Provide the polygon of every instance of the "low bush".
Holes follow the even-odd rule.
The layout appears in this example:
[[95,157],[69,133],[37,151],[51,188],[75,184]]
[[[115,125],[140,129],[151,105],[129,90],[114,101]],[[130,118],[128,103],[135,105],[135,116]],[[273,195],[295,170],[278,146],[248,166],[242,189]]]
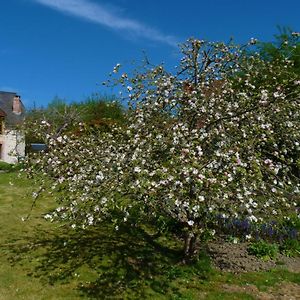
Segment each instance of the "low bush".
[[279,249],[277,245],[266,242],[262,240],[260,240],[260,241],[252,243],[250,245],[248,248],[248,253],[256,256],[265,260],[272,259],[276,257],[279,252]]
[[5,162],[0,161],[0,170],[3,171],[11,171],[13,169],[13,165]]
[[280,251],[286,256],[290,257],[299,256],[300,254],[300,242],[296,239],[289,239],[285,241],[280,245]]

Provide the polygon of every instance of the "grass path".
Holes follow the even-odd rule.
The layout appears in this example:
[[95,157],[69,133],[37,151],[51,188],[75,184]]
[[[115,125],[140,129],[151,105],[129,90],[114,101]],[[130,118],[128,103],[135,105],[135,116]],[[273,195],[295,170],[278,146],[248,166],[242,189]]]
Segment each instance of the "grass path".
[[[16,173],[0,174],[0,300],[4,300],[79,299],[209,299],[213,300],[222,299],[298,299],[293,297],[300,291],[300,274],[291,273],[284,270],[261,273],[252,273],[240,275],[226,274],[211,270],[209,259],[205,254],[197,265],[191,266],[184,266],[179,263],[177,247],[170,248],[166,239],[152,241],[145,232],[121,230],[117,232],[105,223],[101,228],[93,229],[87,232],[72,232],[56,225],[46,222],[41,216],[54,204],[51,197],[45,197],[40,200],[27,221],[21,221],[29,214],[32,201],[30,195],[32,191],[32,182],[26,179],[17,177]],[[286,295],[289,290],[293,291],[290,298],[274,298],[282,289]]]

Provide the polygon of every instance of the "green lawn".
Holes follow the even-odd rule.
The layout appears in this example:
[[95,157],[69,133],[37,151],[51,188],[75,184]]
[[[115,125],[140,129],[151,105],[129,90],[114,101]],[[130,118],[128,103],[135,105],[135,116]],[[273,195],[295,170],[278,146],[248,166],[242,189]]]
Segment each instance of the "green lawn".
[[[197,265],[187,266],[180,264],[177,245],[169,244],[167,238],[153,241],[147,233],[141,230],[123,228],[116,232],[107,224],[83,232],[79,231],[73,232],[59,225],[47,222],[40,216],[49,210],[54,204],[50,196],[45,196],[38,201],[36,207],[31,211],[32,200],[30,196],[33,190],[33,182],[23,177],[18,177],[16,173],[1,173],[0,178],[0,226],[1,230],[0,243],[0,300],[33,299],[177,299],[256,299],[253,293],[247,293],[242,289],[250,284],[255,286],[261,291],[267,291],[269,287],[284,281],[293,283],[300,284],[299,274],[290,273],[284,270],[261,273],[251,273],[242,275],[222,274],[211,269],[209,258],[203,253],[201,259]],[[30,214],[28,220],[22,221]]]
[[[54,285],[47,282],[47,280],[40,278],[34,274],[34,268],[39,265],[39,262],[45,250],[41,247],[35,250],[35,236],[46,230],[47,234],[56,229],[54,225],[46,223],[41,216],[41,213],[46,211],[51,205],[51,199],[41,199],[44,201],[39,201],[37,206],[31,213],[32,198],[29,196],[32,192],[32,182],[23,178],[19,178],[15,173],[7,173],[5,174],[0,174],[0,223],[1,233],[0,240],[1,244],[0,251],[0,262],[1,266],[0,271],[0,299],[10,300],[11,299],[81,299],[76,291],[76,283],[60,284]],[[22,222],[22,218],[26,219],[30,213],[28,220]],[[32,252],[28,250],[32,247]]]

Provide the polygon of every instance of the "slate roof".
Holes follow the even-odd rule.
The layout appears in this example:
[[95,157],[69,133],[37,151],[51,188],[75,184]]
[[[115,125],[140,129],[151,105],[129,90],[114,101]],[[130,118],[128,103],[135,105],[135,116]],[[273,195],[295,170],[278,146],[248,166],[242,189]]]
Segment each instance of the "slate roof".
[[18,95],[17,94],[13,92],[6,92],[0,91],[0,114],[4,112],[6,114],[5,118],[5,122],[7,126],[14,126],[19,124],[23,122],[25,117],[25,109],[23,104],[21,104],[22,110],[21,114],[17,114],[13,113],[13,103],[14,97]]

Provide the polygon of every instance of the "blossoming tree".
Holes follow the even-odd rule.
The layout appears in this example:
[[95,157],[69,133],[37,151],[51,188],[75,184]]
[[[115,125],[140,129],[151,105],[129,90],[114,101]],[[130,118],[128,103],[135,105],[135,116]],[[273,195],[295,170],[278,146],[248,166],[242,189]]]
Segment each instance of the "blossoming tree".
[[[187,259],[197,254],[199,242],[203,234],[214,229],[217,219],[242,218],[256,223],[277,218],[286,217],[297,208],[299,197],[300,107],[300,80],[292,69],[292,62],[287,59],[267,61],[248,49],[256,42],[253,38],[246,46],[220,43],[211,43],[190,38],[182,47],[183,57],[175,74],[168,72],[162,65],[156,66],[147,65],[132,77],[123,72],[117,81],[128,91],[129,107],[126,126],[113,126],[106,132],[88,132],[81,123],[81,135],[63,134],[59,136],[51,134],[51,126],[46,122],[40,125],[39,133],[43,133],[49,147],[47,153],[30,158],[29,172],[35,173],[39,170],[52,180],[52,190],[57,191],[61,205],[46,217],[51,219],[60,218],[69,222],[73,228],[94,225],[106,218],[111,219],[117,227],[123,222],[136,222],[163,217],[172,220],[184,236],[184,254]],[[118,64],[114,70],[117,76],[121,72]]]

